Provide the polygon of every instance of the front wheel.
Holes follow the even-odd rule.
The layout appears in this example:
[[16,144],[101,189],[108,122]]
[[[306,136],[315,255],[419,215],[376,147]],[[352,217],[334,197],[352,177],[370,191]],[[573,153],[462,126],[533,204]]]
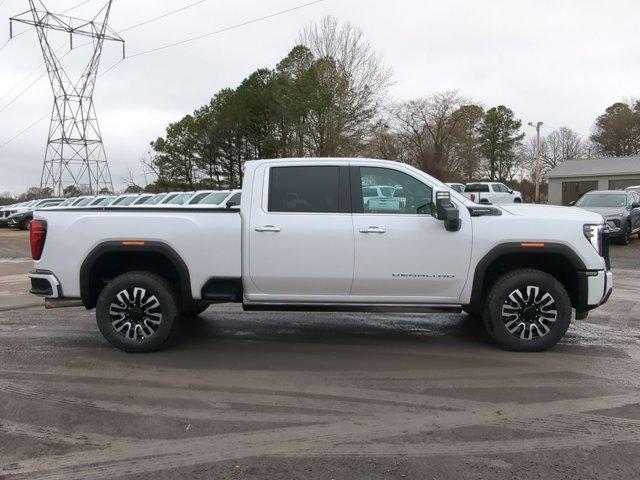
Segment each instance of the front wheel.
[[519,204],[523,203],[521,202],[523,201],[519,198],[516,198],[514,201],[514,203]]
[[631,242],[631,238],[632,234],[631,230],[632,230],[631,224],[627,222],[625,225],[623,235],[621,239],[621,243],[624,245],[629,245]]
[[531,269],[523,269],[507,273],[497,280],[491,289],[485,307],[485,324],[494,340],[504,349],[524,352],[543,351],[554,347],[564,336],[571,322],[572,309],[569,295],[561,283],[552,276],[540,271]]
[[149,352],[162,349],[171,341],[179,321],[179,313],[174,290],[161,276],[147,272],[130,272],[117,277],[109,282],[99,295],[96,307],[97,324],[105,339],[113,346],[126,352]]

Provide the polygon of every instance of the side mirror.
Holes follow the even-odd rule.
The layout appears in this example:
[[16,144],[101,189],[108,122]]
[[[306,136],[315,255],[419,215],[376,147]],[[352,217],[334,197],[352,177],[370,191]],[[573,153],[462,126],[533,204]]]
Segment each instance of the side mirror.
[[577,201],[571,201],[569,204],[569,206],[575,206],[576,202]]
[[457,207],[451,202],[450,192],[444,191],[436,191],[435,216],[438,220],[443,220],[446,231],[455,232],[461,230],[461,224],[460,213]]
[[238,206],[236,202],[232,201],[230,201],[226,203],[226,208],[229,209]]
[[508,192],[509,194],[513,194],[515,192],[513,190],[509,189]]

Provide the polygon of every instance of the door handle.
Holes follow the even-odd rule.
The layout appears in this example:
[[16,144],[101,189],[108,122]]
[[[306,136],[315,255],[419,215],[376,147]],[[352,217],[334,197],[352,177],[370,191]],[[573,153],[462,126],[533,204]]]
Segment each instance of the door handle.
[[281,229],[272,225],[265,225],[267,226],[260,227],[256,227],[255,230],[256,232],[269,233],[277,233],[281,232]]
[[386,233],[386,229],[381,227],[373,226],[369,226],[371,227],[360,229],[359,232],[365,234],[384,234]]

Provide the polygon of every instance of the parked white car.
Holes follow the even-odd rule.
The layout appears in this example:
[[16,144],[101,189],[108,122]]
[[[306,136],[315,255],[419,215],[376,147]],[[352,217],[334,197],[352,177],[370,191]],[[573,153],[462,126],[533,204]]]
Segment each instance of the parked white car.
[[[238,301],[247,310],[391,310],[422,311],[429,309],[464,311],[483,319],[488,332],[502,348],[519,351],[541,351],[552,347],[564,337],[574,314],[578,320],[608,300],[613,288],[602,216],[582,209],[533,205],[497,206],[475,204],[426,173],[405,164],[381,160],[320,158],[246,161],[241,208],[154,208],[113,210],[98,208],[37,211],[31,226],[31,249],[35,264],[31,273],[32,293],[45,297],[48,307],[81,306],[95,310],[99,329],[111,344],[129,353],[162,349],[176,332],[181,317],[198,314],[209,304]],[[401,211],[384,213],[366,212],[364,188],[374,177],[386,179],[407,200]]]
[[241,202],[242,190],[224,190],[210,193],[210,194],[203,198],[198,203],[186,205],[189,207],[200,208],[210,208],[214,206],[230,208],[233,207],[240,207]]
[[476,182],[465,185],[464,195],[475,203],[501,205],[507,204],[522,203],[522,194],[511,189],[503,183],[493,182]]

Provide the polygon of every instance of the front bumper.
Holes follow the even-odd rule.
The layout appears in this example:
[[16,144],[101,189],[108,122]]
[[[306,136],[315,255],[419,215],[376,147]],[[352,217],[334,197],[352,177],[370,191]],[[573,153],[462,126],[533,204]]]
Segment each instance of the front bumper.
[[609,270],[601,270],[599,271],[587,271],[579,272],[578,277],[578,300],[575,306],[577,319],[585,319],[589,311],[599,307],[607,303],[613,291],[613,273]]
[[43,270],[35,270],[27,274],[31,281],[30,293],[34,295],[51,299],[63,298],[61,285],[56,276],[52,272]]

